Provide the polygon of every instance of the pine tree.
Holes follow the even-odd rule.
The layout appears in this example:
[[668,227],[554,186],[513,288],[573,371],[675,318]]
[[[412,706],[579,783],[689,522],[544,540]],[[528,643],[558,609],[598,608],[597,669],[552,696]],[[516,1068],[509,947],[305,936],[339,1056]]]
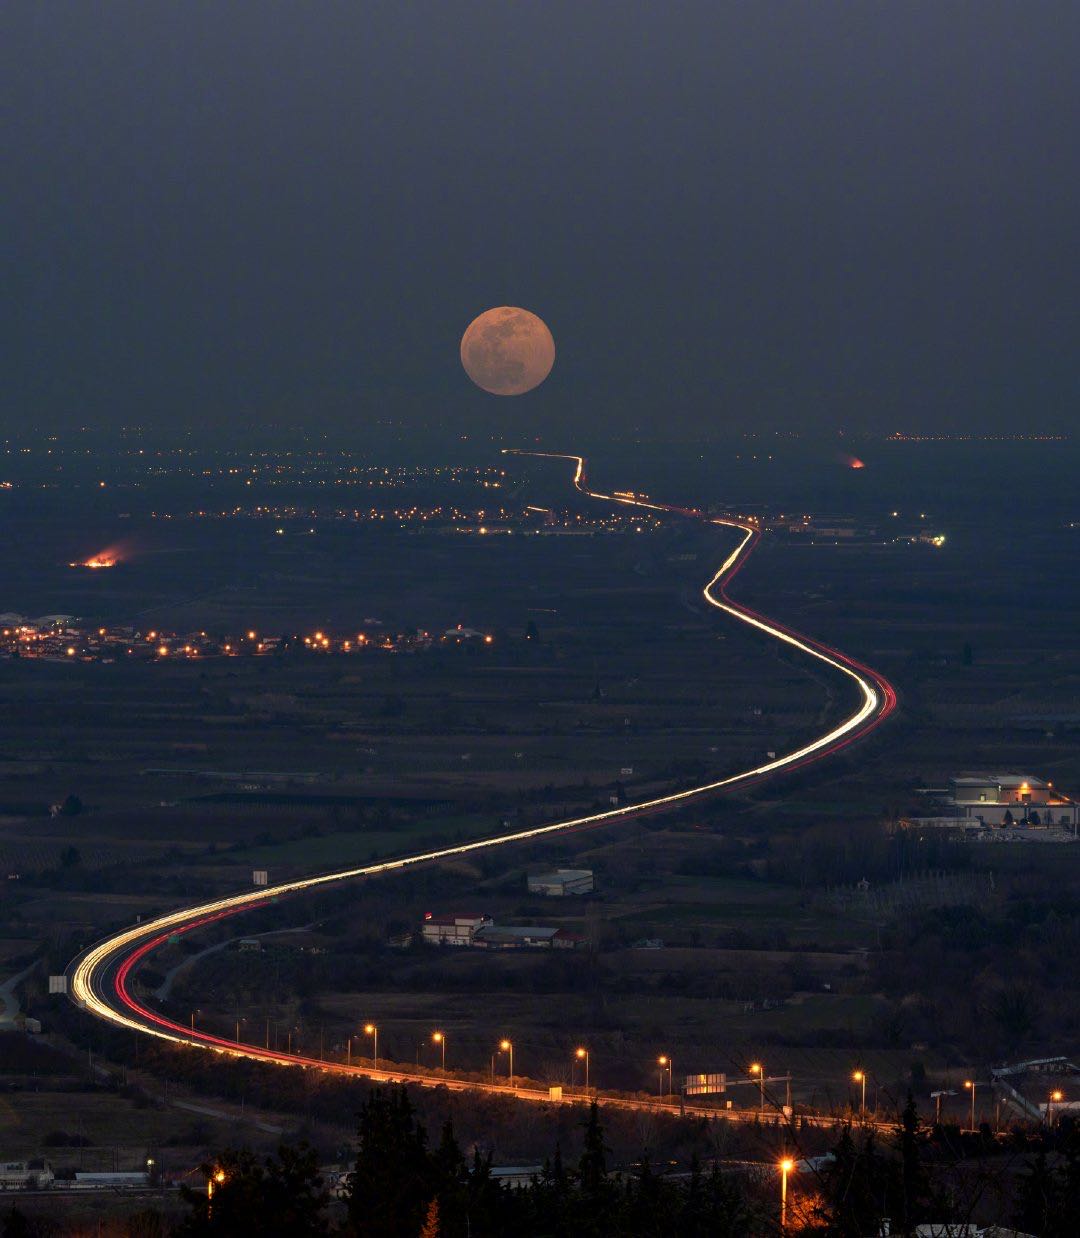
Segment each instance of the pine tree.
[[433,1180],[439,1209],[440,1231],[446,1238],[456,1238],[459,1233],[464,1235],[469,1227],[467,1223],[469,1204],[469,1175],[464,1156],[454,1134],[452,1121],[448,1119],[444,1125],[439,1144],[432,1156]]
[[600,1120],[598,1104],[594,1101],[590,1106],[589,1115],[585,1124],[583,1149],[577,1172],[578,1188],[572,1214],[576,1224],[576,1233],[583,1235],[609,1234],[612,1229],[611,1211],[617,1202],[618,1186],[609,1180],[607,1170],[607,1149]]
[[927,1218],[930,1208],[930,1184],[923,1162],[919,1130],[918,1113],[913,1095],[909,1091],[906,1105],[902,1112],[899,1133],[900,1171],[896,1192],[895,1219],[899,1232],[904,1235],[914,1232],[916,1226]]
[[423,1221],[426,1202],[432,1198],[434,1175],[431,1158],[426,1147],[426,1133],[418,1121],[405,1087],[388,1091],[374,1089],[359,1112],[357,1158],[347,1186],[347,1204],[349,1221],[354,1233],[365,1238],[394,1238],[418,1232]]

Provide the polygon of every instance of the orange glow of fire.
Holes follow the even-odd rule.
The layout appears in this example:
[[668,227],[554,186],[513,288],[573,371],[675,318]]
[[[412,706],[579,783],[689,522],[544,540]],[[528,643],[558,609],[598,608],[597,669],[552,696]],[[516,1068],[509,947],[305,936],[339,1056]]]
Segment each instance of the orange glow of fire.
[[70,563],[69,566],[73,568],[100,569],[108,569],[114,567],[120,560],[119,555],[114,551],[110,549],[98,553],[84,560]]
[[865,462],[859,458],[854,456],[845,456],[844,460],[847,467],[854,470],[863,469],[866,467]]

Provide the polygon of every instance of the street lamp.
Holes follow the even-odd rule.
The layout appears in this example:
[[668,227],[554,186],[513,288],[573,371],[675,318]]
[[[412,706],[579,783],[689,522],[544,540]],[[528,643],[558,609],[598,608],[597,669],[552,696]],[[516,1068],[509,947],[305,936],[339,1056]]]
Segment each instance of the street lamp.
[[964,1088],[971,1091],[970,1127],[973,1134],[976,1130],[975,1119],[976,1093],[978,1084],[975,1080],[964,1080]]
[[373,1037],[373,1057],[374,1069],[378,1071],[378,1041],[377,1034],[378,1030],[375,1024],[369,1023],[364,1026],[364,1033]]
[[1063,1091],[1055,1089],[1049,1095],[1049,1099],[1047,1107],[1047,1123],[1048,1127],[1052,1127],[1053,1123],[1053,1105],[1062,1102],[1064,1098]]
[[236,1020],[235,1033],[235,1042],[239,1045],[239,1038],[240,1028],[242,1024],[246,1024],[247,1020],[246,1018],[239,1018]]
[[757,1075],[759,1079],[760,1105],[760,1114],[764,1117],[765,1101],[765,1076],[763,1064],[755,1062],[750,1065],[749,1072],[752,1075]]
[[794,1161],[790,1158],[784,1158],[780,1163],[779,1167],[781,1171],[781,1209],[780,1228],[782,1233],[786,1232],[787,1224],[788,1175],[794,1168]]
[[590,1057],[588,1048],[580,1047],[576,1051],[576,1058],[580,1060],[584,1060],[585,1066],[585,1090],[588,1095],[589,1091],[589,1063]]
[[852,1078],[855,1082],[861,1084],[861,1106],[860,1113],[865,1116],[866,1109],[866,1072],[860,1069],[853,1073]]
[[660,1100],[664,1099],[663,1079],[665,1068],[668,1074],[669,1091],[673,1091],[672,1070],[672,1059],[667,1055],[660,1055],[657,1060],[659,1068],[660,1088]]
[[195,1029],[195,1018],[196,1014],[201,1013],[200,1009],[196,1008],[191,1011],[190,1022],[192,1033]]
[[503,1039],[500,1043],[500,1051],[508,1053],[509,1057],[509,1079],[511,1087],[516,1086],[514,1080],[513,1055],[513,1045],[511,1041],[507,1039]]
[[207,1186],[207,1198],[208,1202],[207,1219],[210,1220],[212,1213],[212,1202],[215,1185],[222,1185],[226,1180],[226,1173],[220,1168],[208,1177]]
[[445,1061],[446,1047],[446,1038],[444,1033],[440,1031],[435,1031],[432,1035],[433,1042],[439,1045],[441,1050],[441,1067],[444,1074],[446,1067]]

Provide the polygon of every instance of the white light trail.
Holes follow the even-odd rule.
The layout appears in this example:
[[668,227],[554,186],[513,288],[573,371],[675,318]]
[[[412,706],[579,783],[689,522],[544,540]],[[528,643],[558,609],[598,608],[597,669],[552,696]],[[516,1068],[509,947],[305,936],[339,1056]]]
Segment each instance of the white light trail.
[[[166,914],[111,936],[83,953],[70,968],[70,993],[80,1006],[103,1020],[172,1042],[213,1049],[225,1053],[287,1064],[293,1056],[192,1031],[138,1004],[127,994],[122,974],[114,982],[114,992],[106,993],[103,983],[109,967],[124,960],[129,968],[149,950],[149,943],[278,898],[340,882],[390,873],[487,849],[524,842],[557,833],[618,820],[676,805],[793,767],[843,745],[884,719],[896,705],[895,692],[883,677],[808,639],[794,634],[726,598],[723,585],[741,563],[760,533],[752,523],[726,518],[710,518],[710,523],[738,529],[745,534],[702,590],[704,598],[712,606],[839,671],[856,683],[862,698],[859,708],[827,733],[793,751],[739,773],[640,802],[525,829],[246,892]],[[572,484],[582,493],[598,500],[677,514],[681,509],[637,498],[607,494],[589,489],[585,481],[585,460],[583,456],[507,449],[504,454],[569,460],[576,465]],[[119,1002],[139,1018],[111,1004]]]

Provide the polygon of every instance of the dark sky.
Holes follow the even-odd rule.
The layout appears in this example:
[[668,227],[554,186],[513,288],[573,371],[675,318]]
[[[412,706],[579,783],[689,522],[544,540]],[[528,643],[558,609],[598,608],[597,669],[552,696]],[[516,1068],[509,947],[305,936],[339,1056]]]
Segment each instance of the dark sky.
[[[315,427],[355,441],[374,418],[395,418],[417,432],[454,420],[471,432],[528,427],[683,435],[714,427],[1012,430],[1069,427],[1077,409],[1077,235],[1080,218],[1080,5],[1074,0],[771,3],[454,0],[326,3],[7,0],[0,12],[8,131],[4,144],[5,352],[0,431],[39,426]],[[469,385],[457,360],[458,337],[475,313],[499,303],[523,304],[550,323],[559,350],[554,374],[537,393],[511,400],[488,396]]]

